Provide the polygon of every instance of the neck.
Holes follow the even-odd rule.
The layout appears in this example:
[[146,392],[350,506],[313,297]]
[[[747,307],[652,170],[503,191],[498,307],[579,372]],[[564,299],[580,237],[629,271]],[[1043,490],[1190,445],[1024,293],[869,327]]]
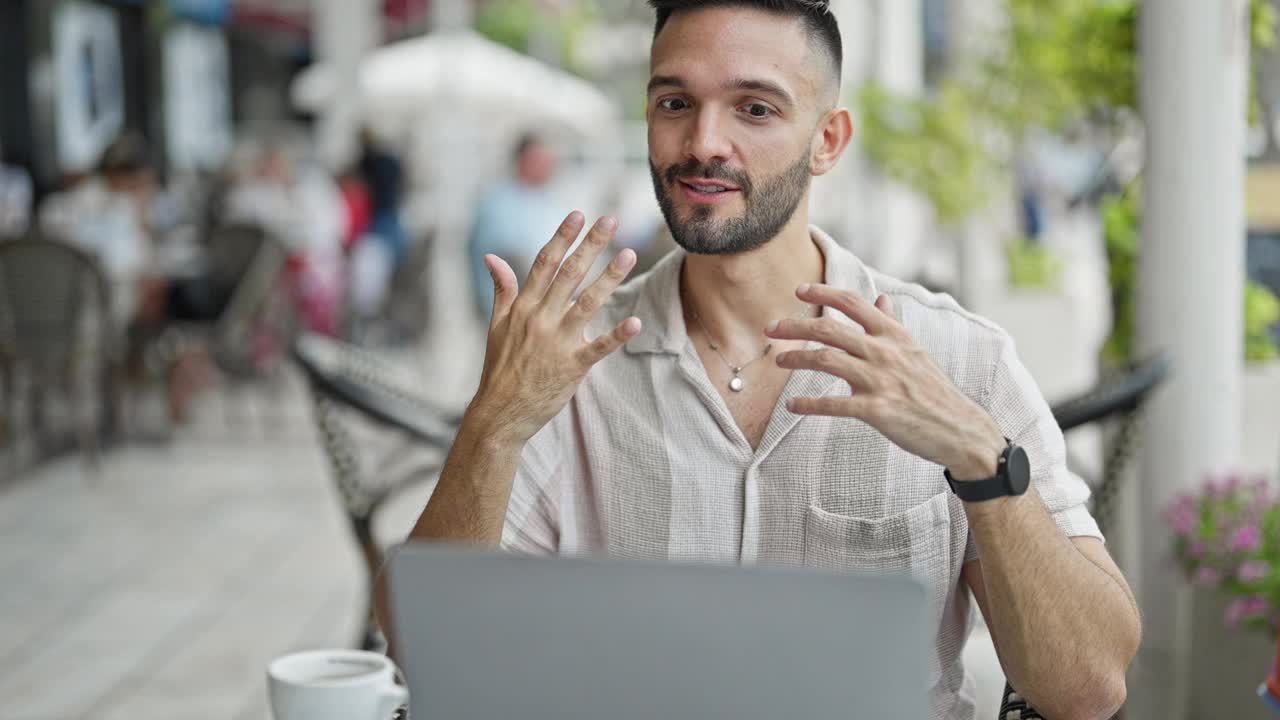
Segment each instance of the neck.
[[750,252],[726,256],[688,255],[685,259],[682,272],[683,298],[686,324],[692,332],[702,332],[724,347],[747,354],[758,351],[765,338],[764,329],[773,321],[801,314],[806,308],[795,296],[799,284],[824,282],[825,259],[810,235],[807,213],[798,210],[791,222],[770,241]]

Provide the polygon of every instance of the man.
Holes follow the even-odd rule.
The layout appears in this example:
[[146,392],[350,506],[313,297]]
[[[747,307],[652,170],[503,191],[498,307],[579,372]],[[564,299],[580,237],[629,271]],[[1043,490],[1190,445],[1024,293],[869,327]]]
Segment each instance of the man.
[[911,572],[927,584],[937,636],[929,674],[931,718],[972,718],[973,704],[960,658],[973,594],[986,618],[1010,683],[1048,718],[1108,718],[1125,699],[1124,674],[1139,642],[1139,620],[1131,594],[1084,505],[1088,489],[1065,469],[1063,439],[1006,333],[941,296],[876,273],[806,222],[810,178],[830,171],[852,137],[850,113],[837,107],[841,50],[835,21],[824,2],[793,0],[654,0],[658,13],[648,97],[649,147],[655,189],[672,233],[681,248],[643,277],[613,293],[635,259],[627,250],[571,305],[573,289],[617,228],[609,217],[596,222],[582,246],[560,265],[585,220],[573,213],[539,255],[523,289],[502,259],[486,258],[497,289],[483,376],[437,486],[411,536],[497,545],[520,552],[605,552],[619,556]]
[[24,236],[27,231],[30,218],[33,195],[33,186],[29,174],[21,166],[12,166],[3,162],[3,153],[0,147],[0,238],[16,238]]
[[550,148],[535,134],[524,134],[517,140],[513,154],[514,176],[486,191],[478,203],[470,240],[470,261],[478,303],[487,318],[491,314],[493,307],[492,283],[486,268],[485,255],[492,254],[502,256],[522,275],[527,272],[544,238],[554,232],[563,216],[556,210],[548,188],[556,173],[556,159]]
[[150,313],[149,300],[155,293],[152,281],[153,249],[152,224],[156,182],[145,139],[135,131],[122,132],[103,152],[95,174],[81,180],[68,189],[50,196],[41,207],[39,221],[41,230],[48,235],[71,242],[95,256],[112,286],[112,319],[121,326],[128,326]]

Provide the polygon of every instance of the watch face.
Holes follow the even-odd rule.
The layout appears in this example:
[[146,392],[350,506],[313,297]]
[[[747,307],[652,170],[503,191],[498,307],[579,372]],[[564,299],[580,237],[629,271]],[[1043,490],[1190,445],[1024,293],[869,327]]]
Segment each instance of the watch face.
[[1009,455],[1007,463],[1007,477],[1010,491],[1015,495],[1023,495],[1029,487],[1031,473],[1028,456],[1021,447],[1014,446]]

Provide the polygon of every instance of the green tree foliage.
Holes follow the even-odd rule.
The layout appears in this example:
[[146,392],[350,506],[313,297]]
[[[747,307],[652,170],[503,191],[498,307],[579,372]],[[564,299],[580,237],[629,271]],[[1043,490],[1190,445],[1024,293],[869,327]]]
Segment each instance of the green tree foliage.
[[1122,364],[1134,356],[1136,313],[1135,309],[1139,234],[1138,227],[1139,212],[1138,201],[1140,193],[1138,186],[1131,186],[1123,194],[1104,198],[1101,208],[1106,249],[1109,261],[1109,282],[1111,290],[1113,329],[1103,348],[1103,359],[1115,364]]
[[1273,330],[1280,321],[1280,301],[1267,287],[1251,282],[1246,286],[1245,299],[1245,344],[1246,362],[1255,363],[1262,363],[1280,358],[1280,350],[1277,346]]
[[972,97],[953,84],[944,86],[935,99],[917,99],[896,95],[873,83],[863,89],[860,99],[863,118],[862,128],[865,154],[885,173],[922,193],[931,204],[940,222],[947,224],[959,223],[986,200],[986,194],[997,171],[994,155],[979,147],[977,115],[971,106]]
[[530,53],[530,38],[539,32],[554,33],[560,43],[560,65],[571,72],[578,72],[576,50],[581,33],[590,25],[595,14],[594,3],[577,2],[557,14],[536,6],[535,0],[486,0],[479,7],[475,21],[475,29],[483,36],[522,53]]
[[[1004,0],[1008,21],[1000,50],[980,60],[975,69],[962,69],[944,78],[936,92],[923,98],[901,97],[872,82],[858,95],[864,153],[884,174],[916,190],[928,200],[941,224],[956,226],[988,203],[993,189],[1009,186],[1010,159],[1030,128],[1058,131],[1083,121],[1105,130],[1116,130],[1118,119],[1138,116],[1138,0]],[[1111,278],[1115,330],[1104,349],[1104,357],[1118,362],[1130,358],[1133,350],[1133,303],[1139,236],[1136,188],[1104,200],[1102,207]],[[1268,0],[1251,0],[1251,36],[1255,53],[1274,47],[1277,15]],[[1250,341],[1249,357],[1256,360],[1266,354],[1258,343],[1271,342],[1265,332]],[[1257,309],[1266,304],[1255,299],[1247,305]]]

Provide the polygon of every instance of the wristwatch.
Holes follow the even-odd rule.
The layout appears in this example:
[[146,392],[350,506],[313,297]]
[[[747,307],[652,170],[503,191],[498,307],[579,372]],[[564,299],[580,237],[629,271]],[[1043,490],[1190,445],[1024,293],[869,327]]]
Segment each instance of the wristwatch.
[[1006,438],[1007,446],[1000,456],[996,473],[993,477],[975,481],[956,481],[948,470],[944,470],[945,477],[953,493],[965,502],[979,502],[1007,496],[1021,496],[1028,490],[1030,481],[1030,468],[1028,456],[1024,450]]

